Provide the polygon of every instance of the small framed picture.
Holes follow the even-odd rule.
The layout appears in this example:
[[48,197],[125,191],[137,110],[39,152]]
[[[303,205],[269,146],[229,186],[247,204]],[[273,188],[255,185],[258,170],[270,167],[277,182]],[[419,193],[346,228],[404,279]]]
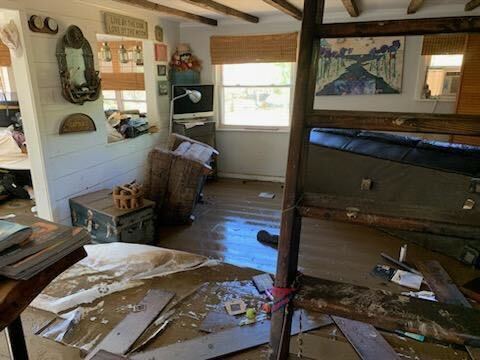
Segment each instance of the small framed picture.
[[162,27],[157,25],[156,27],[155,25],[155,39],[159,42],[163,42],[164,40],[164,32]]
[[160,77],[166,77],[167,75],[167,65],[165,64],[159,64],[161,65],[157,65],[157,75]]
[[167,45],[165,44],[155,44],[155,61],[168,61],[168,55],[167,57],[168,52]]
[[158,82],[159,94],[161,96],[167,96],[169,93],[169,82],[167,81],[160,81]]

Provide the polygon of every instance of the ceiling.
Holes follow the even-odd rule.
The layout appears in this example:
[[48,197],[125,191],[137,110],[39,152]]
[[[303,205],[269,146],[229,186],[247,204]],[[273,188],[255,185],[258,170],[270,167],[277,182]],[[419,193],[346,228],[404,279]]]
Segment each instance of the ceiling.
[[[379,15],[379,19],[401,18],[407,16],[406,13],[410,0],[355,0],[361,13],[357,21],[364,19],[369,20],[375,18],[375,14]],[[425,0],[424,4],[416,14],[408,16],[415,17],[422,17],[480,15],[480,8],[468,13],[464,12],[464,7],[468,0]],[[294,19],[261,0],[214,0],[214,1],[246,13],[259,17],[261,22],[271,18],[286,19],[294,21]],[[182,0],[149,0],[149,1],[176,9],[218,20],[220,25],[221,23],[239,22],[248,23],[232,16],[228,16],[214,11],[190,4]],[[326,0],[326,22],[339,21],[352,21],[345,9],[341,0]],[[199,24],[194,21],[170,15],[160,14],[161,17],[188,25],[189,24]],[[303,0],[287,0],[293,5],[300,9],[303,9]]]

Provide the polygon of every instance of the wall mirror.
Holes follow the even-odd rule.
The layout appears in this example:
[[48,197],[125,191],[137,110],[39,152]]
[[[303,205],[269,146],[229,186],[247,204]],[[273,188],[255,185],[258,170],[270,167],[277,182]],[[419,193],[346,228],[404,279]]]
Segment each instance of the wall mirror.
[[62,93],[65,99],[72,103],[81,105],[88,101],[94,101],[98,99],[101,91],[101,81],[99,77],[99,72],[95,70],[92,49],[79,27],[72,25],[67,30],[65,34],[59,41],[57,45],[57,57],[62,87]]

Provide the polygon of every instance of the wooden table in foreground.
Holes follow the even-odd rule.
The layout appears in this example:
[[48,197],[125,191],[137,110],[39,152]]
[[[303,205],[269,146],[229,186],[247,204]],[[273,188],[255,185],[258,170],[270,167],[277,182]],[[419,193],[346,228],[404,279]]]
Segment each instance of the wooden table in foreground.
[[20,316],[23,311],[50,283],[55,278],[67,269],[85,257],[86,253],[83,247],[69,254],[59,261],[28,280],[14,280],[0,277],[0,331],[6,328],[7,338],[10,353],[14,360],[21,360],[28,359],[28,355]]

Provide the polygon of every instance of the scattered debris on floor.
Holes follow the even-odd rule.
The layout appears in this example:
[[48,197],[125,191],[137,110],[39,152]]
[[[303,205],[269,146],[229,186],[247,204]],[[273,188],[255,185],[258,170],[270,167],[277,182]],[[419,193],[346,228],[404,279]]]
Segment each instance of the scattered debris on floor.
[[[217,263],[200,256],[142,245],[122,244],[87,246],[89,257],[73,267],[56,280],[35,302],[36,307],[58,314],[56,318],[40,327],[36,334],[44,338],[82,349],[87,360],[104,359],[196,359],[225,358],[230,354],[267,344],[270,338],[270,319],[272,311],[272,289],[274,285],[272,276],[266,273],[252,274],[244,280],[210,281],[199,275],[200,284],[183,286],[180,281],[183,276],[193,276],[202,270],[222,274],[222,266],[208,267]],[[291,339],[291,355],[312,359],[333,358],[351,359],[400,358],[420,359],[414,344],[430,347],[436,351],[459,354],[454,359],[462,359],[466,352],[443,345],[433,344],[423,335],[392,327],[389,332],[379,331],[372,325],[342,317],[317,314],[297,309],[293,318],[292,335],[299,334],[297,339]],[[419,271],[412,267],[415,272],[405,270],[406,263],[402,262],[398,269],[385,265],[377,265],[371,274],[419,291],[404,291],[401,295],[433,301],[449,302],[441,294],[459,294],[450,278],[439,270],[439,264],[429,262],[414,264],[425,276],[425,282]],[[342,287],[343,301],[355,302],[355,291]],[[369,309],[371,316],[378,316],[387,309],[372,303]],[[164,283],[168,289],[150,284],[166,276]],[[265,359],[268,355],[266,348],[257,350]],[[169,286],[172,281],[180,286],[173,291]],[[475,289],[474,285],[465,284],[470,289]],[[328,289],[335,285],[325,285]],[[388,298],[387,293],[379,292]]]
[[276,195],[275,193],[269,192],[262,192],[258,194],[258,197],[268,199],[274,199]]

